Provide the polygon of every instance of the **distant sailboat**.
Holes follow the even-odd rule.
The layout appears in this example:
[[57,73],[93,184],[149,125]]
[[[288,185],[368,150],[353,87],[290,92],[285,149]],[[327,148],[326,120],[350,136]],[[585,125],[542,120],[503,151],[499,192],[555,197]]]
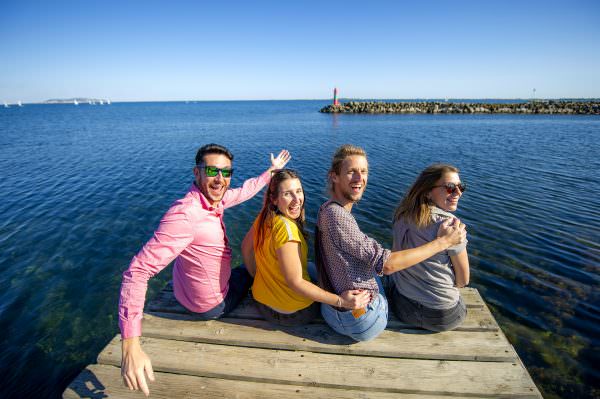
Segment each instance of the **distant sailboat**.
[[103,100],[99,100],[99,104],[102,105],[104,104]]
[[9,106],[5,100],[4,102],[4,106],[5,108],[9,108]]
[[20,108],[21,107],[23,106],[21,101],[18,101],[17,104]]
[[75,105],[79,105],[79,103],[75,98],[73,101],[74,106]]
[[106,102],[107,105],[110,105],[111,104],[110,100],[107,99]]

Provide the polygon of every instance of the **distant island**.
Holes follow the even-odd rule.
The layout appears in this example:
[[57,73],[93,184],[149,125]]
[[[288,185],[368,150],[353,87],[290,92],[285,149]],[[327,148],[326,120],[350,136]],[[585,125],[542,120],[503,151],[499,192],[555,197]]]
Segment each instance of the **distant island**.
[[401,114],[471,114],[475,113],[484,114],[567,114],[590,115],[600,115],[600,101],[549,100],[537,100],[519,103],[500,103],[440,102],[400,102],[352,101],[339,104],[332,104],[322,108],[319,112],[326,113],[336,113]]
[[50,99],[43,102],[45,104],[76,104],[74,105],[83,104],[111,104],[110,100],[105,99],[89,98],[70,98],[68,99]]

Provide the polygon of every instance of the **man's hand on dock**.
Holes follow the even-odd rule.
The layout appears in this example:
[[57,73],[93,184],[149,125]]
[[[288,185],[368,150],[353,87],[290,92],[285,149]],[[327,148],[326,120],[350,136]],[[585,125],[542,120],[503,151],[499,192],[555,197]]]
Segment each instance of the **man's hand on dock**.
[[139,337],[133,337],[122,340],[122,350],[121,373],[125,385],[131,390],[141,390],[147,396],[149,396],[149,391],[146,379],[146,375],[150,381],[155,381],[152,367],[150,359],[141,348]]

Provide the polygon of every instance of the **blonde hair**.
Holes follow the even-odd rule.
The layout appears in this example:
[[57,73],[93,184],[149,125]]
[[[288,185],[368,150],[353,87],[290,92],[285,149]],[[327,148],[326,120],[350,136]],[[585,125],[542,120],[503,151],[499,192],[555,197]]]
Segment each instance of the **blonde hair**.
[[[281,169],[274,172],[264,197],[263,206],[258,216],[257,227],[255,232],[254,247],[260,251],[266,235],[268,231],[272,228],[274,218],[279,212],[277,207],[273,203],[279,194],[280,185],[284,181],[290,179],[300,179],[299,175],[294,171],[290,169]],[[303,201],[300,215],[295,221],[304,238],[308,240],[308,235],[304,228],[305,218],[305,211],[304,206],[305,202]]]
[[431,203],[428,197],[429,194],[439,180],[447,173],[459,173],[459,168],[448,164],[435,164],[429,166],[422,171],[401,201],[395,212],[393,220],[395,222],[402,218],[412,223],[419,228],[425,227],[432,223],[430,207]]
[[329,194],[333,194],[333,183],[331,178],[332,174],[339,175],[341,170],[341,166],[343,162],[347,157],[356,155],[361,156],[367,157],[366,151],[361,147],[350,144],[344,144],[338,148],[334,154],[330,168],[327,175],[328,184],[328,188]]

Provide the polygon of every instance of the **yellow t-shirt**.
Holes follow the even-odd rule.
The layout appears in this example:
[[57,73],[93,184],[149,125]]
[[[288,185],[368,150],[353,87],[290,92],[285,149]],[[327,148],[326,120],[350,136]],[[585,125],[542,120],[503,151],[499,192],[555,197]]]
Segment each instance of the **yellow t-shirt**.
[[[272,308],[285,312],[294,312],[305,308],[313,304],[312,300],[298,294],[288,287],[279,265],[276,251],[289,241],[299,242],[300,248],[302,271],[302,275],[305,280],[311,281],[307,270],[307,244],[296,223],[283,215],[276,215],[273,220],[272,228],[267,230],[260,251],[255,242],[254,252],[257,269],[252,288],[252,293],[255,300]],[[257,230],[257,219],[254,223],[255,233]]]

